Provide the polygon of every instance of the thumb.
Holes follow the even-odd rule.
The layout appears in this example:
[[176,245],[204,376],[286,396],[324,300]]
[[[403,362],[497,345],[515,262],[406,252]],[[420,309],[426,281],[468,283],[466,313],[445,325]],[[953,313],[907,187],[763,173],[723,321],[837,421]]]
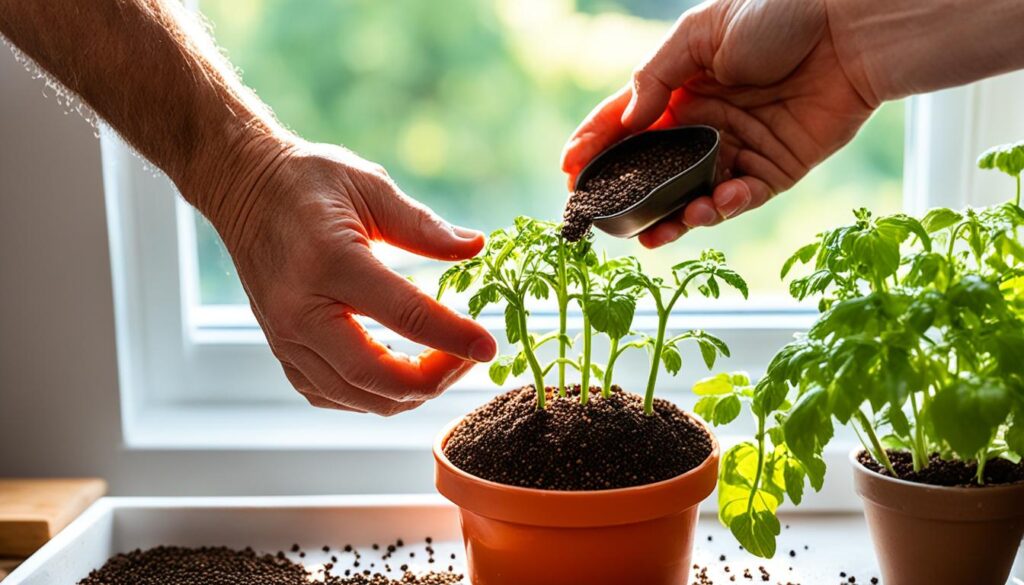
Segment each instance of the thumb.
[[389,206],[375,218],[384,241],[415,254],[445,261],[466,259],[475,256],[482,248],[485,242],[484,234],[476,230],[455,226],[444,220],[424,205],[402,193],[398,192]]
[[643,68],[637,70],[633,76],[630,100],[622,115],[621,123],[631,132],[637,132],[648,128],[652,125],[662,116],[670,101],[672,90],[666,84]]
[[704,38],[708,33],[706,21],[701,10],[686,12],[676,23],[663,43],[647,61],[633,72],[631,98],[621,117],[622,124],[633,132],[642,131],[657,122],[668,106],[673,91],[682,87],[690,79],[700,72],[700,67],[694,58],[691,48],[695,39]]

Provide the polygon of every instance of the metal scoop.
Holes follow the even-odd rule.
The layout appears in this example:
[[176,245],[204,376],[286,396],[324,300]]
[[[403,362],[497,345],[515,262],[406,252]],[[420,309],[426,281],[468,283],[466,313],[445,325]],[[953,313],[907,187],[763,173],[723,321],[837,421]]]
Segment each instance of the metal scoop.
[[663,140],[667,137],[680,142],[691,142],[713,135],[713,145],[699,161],[671,177],[628,208],[610,215],[593,217],[593,226],[611,235],[622,238],[629,238],[634,236],[681,209],[699,196],[710,194],[714,183],[720,140],[719,132],[713,127],[702,125],[694,125],[666,129],[646,131],[627,138],[613,145],[594,158],[578,175],[575,185],[577,189],[601,167],[601,161],[611,154],[637,148],[654,140]]

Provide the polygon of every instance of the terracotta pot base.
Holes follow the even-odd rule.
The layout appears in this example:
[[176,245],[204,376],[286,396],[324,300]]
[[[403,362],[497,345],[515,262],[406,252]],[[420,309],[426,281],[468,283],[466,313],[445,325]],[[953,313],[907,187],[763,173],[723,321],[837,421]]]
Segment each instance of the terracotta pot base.
[[712,434],[713,453],[696,469],[662,482],[636,487],[601,491],[561,492],[507,486],[478,478],[456,468],[444,455],[444,447],[458,420],[441,433],[434,446],[437,490],[458,506],[466,547],[469,577],[473,585],[640,585],[686,585],[688,577],[700,502],[712,493],[716,483],[720,451]]
[[887,477],[867,469],[857,461],[858,449],[851,454],[857,492],[863,498],[866,516],[885,585],[1005,585],[1024,533],[1024,483],[976,488],[952,488],[913,483]]

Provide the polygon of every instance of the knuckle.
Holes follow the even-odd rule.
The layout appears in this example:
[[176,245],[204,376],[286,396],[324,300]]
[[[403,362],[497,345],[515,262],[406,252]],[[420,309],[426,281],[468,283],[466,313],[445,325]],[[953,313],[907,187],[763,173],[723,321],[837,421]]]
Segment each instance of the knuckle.
[[426,304],[419,298],[413,297],[403,302],[398,311],[398,321],[407,335],[414,338],[421,338],[427,333],[430,322],[430,311]]

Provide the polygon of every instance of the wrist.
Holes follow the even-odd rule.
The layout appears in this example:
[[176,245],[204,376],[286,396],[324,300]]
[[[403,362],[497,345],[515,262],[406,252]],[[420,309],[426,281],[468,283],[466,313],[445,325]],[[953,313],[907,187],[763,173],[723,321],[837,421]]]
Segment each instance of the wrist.
[[840,66],[851,85],[869,107],[873,109],[878,107],[886,98],[884,91],[877,87],[878,82],[872,78],[869,62],[871,41],[864,38],[871,33],[870,23],[861,21],[857,2],[870,3],[863,0],[824,0],[828,31]]
[[230,250],[236,248],[246,232],[252,229],[253,210],[262,205],[267,192],[266,185],[276,174],[279,168],[297,148],[300,139],[277,127],[255,120],[245,123],[235,123],[221,129],[209,139],[202,141],[203,146],[195,154],[187,170],[174,179],[183,197],[210,221]]

